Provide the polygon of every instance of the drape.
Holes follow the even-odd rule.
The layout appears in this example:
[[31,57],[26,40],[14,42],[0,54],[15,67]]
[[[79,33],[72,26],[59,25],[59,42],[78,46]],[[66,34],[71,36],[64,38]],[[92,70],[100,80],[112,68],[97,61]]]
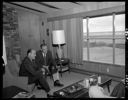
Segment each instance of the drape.
[[[55,30],[64,30],[65,33],[66,45],[63,46],[64,57],[69,58],[72,63],[81,64],[82,64],[83,54],[83,24],[82,19],[84,18],[70,18],[72,19],[67,19],[54,21],[48,22],[49,28],[51,35],[51,39],[52,39],[52,31]],[[52,47],[54,48],[51,47],[51,51],[53,52],[54,56],[55,56],[56,51],[56,47]],[[51,44],[52,44],[52,40],[51,40]]]
[[2,57],[4,61],[5,66],[7,63],[7,58],[6,54],[6,50],[5,46],[6,48],[5,43],[4,34],[3,37],[3,56]]

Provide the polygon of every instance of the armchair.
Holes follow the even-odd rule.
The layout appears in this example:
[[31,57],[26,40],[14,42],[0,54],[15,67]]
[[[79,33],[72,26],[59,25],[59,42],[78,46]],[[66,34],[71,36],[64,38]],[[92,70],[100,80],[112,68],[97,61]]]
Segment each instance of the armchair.
[[59,71],[61,75],[62,78],[62,73],[68,71],[69,71],[70,74],[70,60],[67,58],[63,58],[59,59],[57,55],[57,58],[55,59],[57,66],[60,66]]
[[19,76],[19,69],[18,65],[17,60],[13,59],[14,60],[8,60],[8,62],[5,68],[5,74],[3,76],[3,89],[5,87],[12,86],[16,86],[21,88],[30,92],[33,90],[34,84],[28,85],[28,77],[23,77]]

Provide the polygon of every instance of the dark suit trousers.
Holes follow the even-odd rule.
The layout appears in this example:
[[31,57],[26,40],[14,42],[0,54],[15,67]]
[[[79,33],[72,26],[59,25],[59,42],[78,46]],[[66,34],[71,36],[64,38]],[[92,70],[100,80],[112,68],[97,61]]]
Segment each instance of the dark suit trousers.
[[58,69],[54,66],[49,66],[49,70],[51,74],[52,72],[52,74],[57,73]]
[[51,91],[50,90],[50,88],[48,82],[46,80],[45,76],[42,75],[39,79],[40,80],[38,80],[41,87],[47,92]]

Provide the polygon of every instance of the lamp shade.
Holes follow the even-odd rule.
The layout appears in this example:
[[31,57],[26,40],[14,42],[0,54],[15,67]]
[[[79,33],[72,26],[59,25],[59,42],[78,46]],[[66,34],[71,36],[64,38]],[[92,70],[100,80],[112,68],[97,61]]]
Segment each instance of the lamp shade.
[[65,44],[65,35],[64,30],[54,30],[52,33],[53,40],[53,44]]

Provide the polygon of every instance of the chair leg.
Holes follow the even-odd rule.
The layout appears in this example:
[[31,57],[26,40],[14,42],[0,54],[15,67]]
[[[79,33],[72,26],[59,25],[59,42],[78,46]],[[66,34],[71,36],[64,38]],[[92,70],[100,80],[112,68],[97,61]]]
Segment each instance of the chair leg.
[[34,88],[35,90],[36,85],[35,83],[34,85],[31,92],[33,92]]
[[68,69],[69,75],[70,73],[70,69]]
[[62,65],[60,65],[60,72],[62,78]]
[[68,64],[68,70],[70,74],[70,64]]
[[61,73],[61,78],[62,76],[62,71]]

